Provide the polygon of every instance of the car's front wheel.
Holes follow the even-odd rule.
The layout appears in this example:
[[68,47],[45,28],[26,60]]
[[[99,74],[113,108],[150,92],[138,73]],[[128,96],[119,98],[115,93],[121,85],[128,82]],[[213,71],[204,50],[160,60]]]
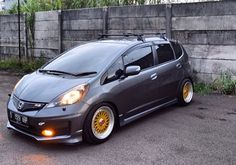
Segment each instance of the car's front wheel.
[[191,80],[190,79],[186,79],[184,80],[183,80],[180,86],[178,97],[178,101],[180,105],[186,105],[190,103],[192,101],[193,97],[193,84]]
[[115,123],[115,115],[113,107],[108,104],[101,104],[92,109],[89,113],[85,121],[84,128],[84,138],[87,142],[95,144],[98,144],[104,142],[109,138],[112,133],[114,129]]

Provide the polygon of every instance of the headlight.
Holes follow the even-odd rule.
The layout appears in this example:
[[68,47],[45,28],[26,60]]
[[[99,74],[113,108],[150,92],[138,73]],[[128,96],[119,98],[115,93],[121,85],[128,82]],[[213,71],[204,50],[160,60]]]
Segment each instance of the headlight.
[[72,91],[71,91],[63,96],[60,102],[60,105],[68,105],[73,104],[80,100],[82,96],[82,92],[78,90],[74,90]]
[[74,88],[68,92],[60,96],[55,100],[53,102],[49,103],[47,107],[49,108],[59,106],[64,106],[73,104],[77,103],[82,100],[83,96],[84,97],[88,90],[88,85],[86,84],[82,84],[84,85],[80,85]]

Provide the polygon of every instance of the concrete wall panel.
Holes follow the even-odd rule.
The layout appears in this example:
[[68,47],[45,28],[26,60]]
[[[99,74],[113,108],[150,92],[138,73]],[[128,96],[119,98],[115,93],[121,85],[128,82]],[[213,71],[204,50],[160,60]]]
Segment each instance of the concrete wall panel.
[[35,20],[40,21],[54,21],[58,20],[58,12],[56,11],[48,11],[46,12],[39,12],[35,13]]
[[64,30],[63,33],[63,39],[69,41],[79,41],[77,40],[83,41],[87,41],[89,40],[98,38],[99,34],[103,33],[102,32],[102,30]]
[[[189,55],[190,56],[196,58],[208,59],[223,60],[235,61],[236,62],[236,45],[221,46],[217,45],[185,45],[183,46],[191,52]],[[236,63],[235,64],[236,67]]]
[[172,5],[172,13],[174,17],[180,17],[199,16],[217,16],[232,15],[236,15],[236,3],[232,1],[233,2],[215,2],[197,3],[178,4],[176,4]]
[[63,21],[63,30],[89,30],[102,29],[103,27],[103,20],[101,19],[89,19],[91,20],[85,19],[79,19],[77,20]]
[[90,20],[88,19],[98,19],[102,18],[103,14],[103,9],[101,8],[94,8],[88,9],[90,8],[86,8],[84,9],[74,10],[62,11],[62,17],[63,21],[70,20],[86,19]]
[[137,17],[139,18],[113,18],[109,19],[109,30],[121,30],[119,29],[128,30],[136,30],[140,29],[141,30],[145,29],[146,30],[150,30],[154,29],[156,30],[165,29],[165,18],[163,17],[153,17],[143,18]]
[[197,31],[197,30],[192,31],[186,30],[184,31],[172,31],[172,37],[177,40],[184,44],[188,44],[197,45],[201,44],[212,45],[235,45],[236,41],[236,30],[229,30],[231,31],[223,30],[201,30]]
[[115,7],[111,7],[108,9],[109,17],[112,18],[121,18],[138,17],[161,17],[165,16],[165,5],[148,5],[144,6],[133,6]]
[[185,17],[173,17],[172,20],[172,30],[236,30],[236,17],[233,15],[226,15],[224,16],[203,16]]

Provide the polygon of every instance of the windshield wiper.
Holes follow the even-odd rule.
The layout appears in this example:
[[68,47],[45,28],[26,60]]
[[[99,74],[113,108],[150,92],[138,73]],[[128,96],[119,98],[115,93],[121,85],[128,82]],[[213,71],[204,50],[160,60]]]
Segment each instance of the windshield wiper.
[[83,72],[75,74],[77,76],[85,76],[93,74],[97,74],[97,72],[96,71],[92,71],[90,72]]
[[52,74],[58,74],[56,75],[60,74],[58,75],[65,74],[75,76],[85,76],[93,74],[97,74],[97,72],[95,71],[87,72],[83,72],[74,74],[74,73],[67,72],[56,70],[51,70],[39,69],[39,72],[43,73]]
[[49,70],[39,69],[39,72],[43,73],[52,74],[58,74],[56,75],[60,74],[58,75],[65,74],[74,76],[78,76],[77,75],[69,72],[67,72],[56,70]]

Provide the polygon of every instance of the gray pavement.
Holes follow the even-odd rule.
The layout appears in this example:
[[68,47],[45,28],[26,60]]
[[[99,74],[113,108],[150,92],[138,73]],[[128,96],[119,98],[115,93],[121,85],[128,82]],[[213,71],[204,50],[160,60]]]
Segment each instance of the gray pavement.
[[34,165],[41,164],[45,165],[52,164],[60,165],[89,164],[93,165],[98,164],[141,164],[145,165],[154,164],[175,165],[173,164],[188,165],[203,165],[236,165],[236,96],[223,96],[215,95],[203,96],[195,95],[193,103],[186,107],[173,106],[162,110],[157,111],[143,118],[123,127],[116,131],[108,142],[98,145],[91,145],[84,143],[77,145],[48,144],[36,142],[36,141],[23,135],[6,129],[6,124],[7,120],[6,109],[7,94],[10,93],[18,79],[18,77],[4,75],[0,74],[0,165],[16,165],[25,164]]

